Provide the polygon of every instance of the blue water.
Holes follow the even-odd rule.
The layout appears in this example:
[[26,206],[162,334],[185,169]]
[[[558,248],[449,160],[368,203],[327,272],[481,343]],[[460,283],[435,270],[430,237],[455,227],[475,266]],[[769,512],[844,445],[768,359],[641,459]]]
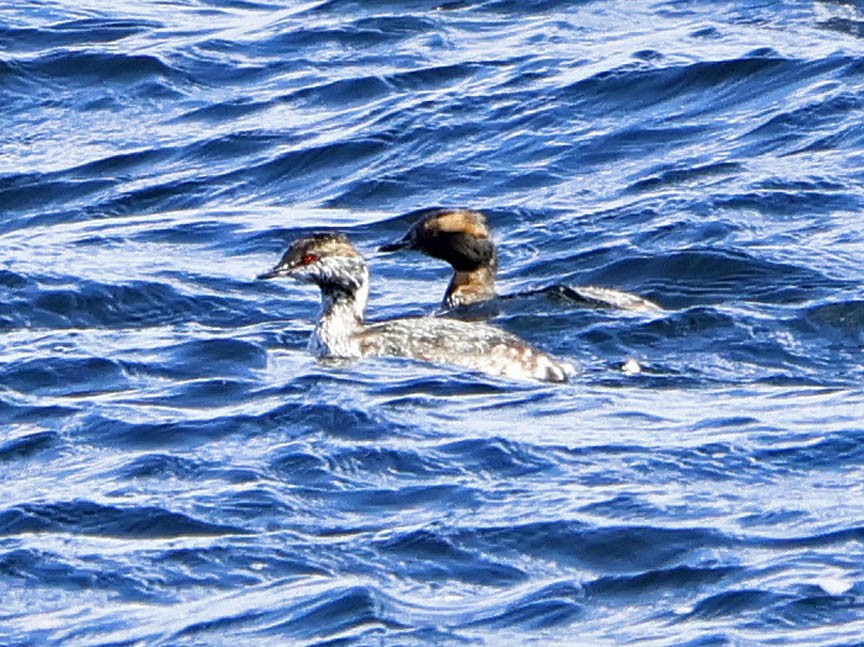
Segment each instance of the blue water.
[[[0,644],[21,645],[473,644],[836,645],[859,643],[864,632],[864,43],[864,10],[854,2],[432,1],[401,2],[206,0],[124,3],[12,0],[0,12]],[[316,290],[286,281],[256,282],[292,238],[314,229],[346,230],[371,263],[373,318],[431,312],[442,297],[448,270],[436,260],[374,252],[412,223],[399,214],[438,204],[486,210],[500,248],[503,293],[560,283],[605,285],[645,295],[667,308],[658,315],[585,310],[542,297],[500,314],[496,323],[579,365],[579,375],[567,386],[514,382],[432,365],[380,358],[343,366],[319,366],[304,348],[317,308]],[[621,370],[631,357],[644,367],[637,375]]]

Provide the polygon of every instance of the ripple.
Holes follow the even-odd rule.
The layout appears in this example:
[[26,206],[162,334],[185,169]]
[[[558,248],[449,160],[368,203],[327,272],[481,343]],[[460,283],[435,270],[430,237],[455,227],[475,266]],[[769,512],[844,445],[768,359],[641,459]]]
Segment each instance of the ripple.
[[131,281],[127,284],[109,284],[90,281],[84,281],[74,288],[35,288],[28,284],[23,290],[18,288],[10,301],[0,308],[0,316],[9,322],[8,327],[67,328],[90,328],[97,327],[120,328],[145,325],[152,326],[185,321],[197,321],[211,325],[231,325],[237,322],[237,314],[242,302],[232,298],[201,294],[193,295],[185,294],[173,286],[154,281]]
[[669,565],[692,551],[710,546],[721,547],[729,541],[714,531],[698,529],[680,529],[634,526],[624,527],[591,528],[579,523],[561,521],[519,525],[511,528],[489,528],[462,534],[466,544],[489,550],[493,544],[500,555],[514,553],[568,565],[594,568],[608,572],[641,572]]
[[4,26],[0,31],[0,45],[7,52],[37,52],[43,49],[65,47],[77,44],[112,43],[137,34],[160,28],[160,22],[98,17],[64,21],[37,28]]
[[122,390],[128,387],[129,383],[120,364],[116,361],[100,358],[47,358],[14,362],[6,365],[0,372],[0,376],[9,387],[24,393],[49,394],[86,396],[111,390]]
[[88,560],[81,564],[74,564],[65,556],[43,551],[18,549],[0,554],[0,573],[14,581],[37,586],[46,580],[51,581],[53,586],[73,592],[86,588],[108,591],[122,600],[141,602],[155,602],[159,597],[154,587],[148,583],[123,573],[104,570],[98,564]]
[[21,64],[23,73],[41,78],[47,81],[69,83],[81,85],[91,82],[126,84],[155,76],[160,77],[178,77],[177,71],[156,55],[79,51],[54,51],[40,56]]
[[700,618],[709,619],[732,615],[738,616],[756,611],[760,611],[766,607],[772,606],[791,598],[792,596],[776,594],[766,591],[754,590],[738,590],[725,592],[700,601],[693,610],[692,614]]
[[698,303],[710,303],[738,298],[769,303],[792,303],[814,298],[823,294],[828,290],[841,288],[843,284],[810,268],[773,262],[734,250],[690,249],[671,253],[612,262],[586,275],[584,280],[604,284],[621,283],[624,276],[635,275],[642,277],[642,283],[663,294],[663,301],[674,309]]
[[519,569],[487,559],[458,547],[445,537],[435,533],[423,530],[401,535],[378,544],[377,549],[385,558],[404,560],[407,572],[416,579],[437,582],[448,579],[454,579],[471,584],[506,587],[526,580],[528,575]]
[[83,500],[56,503],[26,504],[12,507],[0,512],[0,527],[4,534],[16,535],[28,533],[58,532],[65,533],[130,538],[145,538],[242,534],[247,532],[241,528],[206,522],[183,514],[153,507],[136,507],[124,508],[103,505]]
[[488,439],[471,439],[442,445],[436,448],[436,452],[453,460],[457,460],[461,468],[470,474],[493,476],[497,478],[517,478],[554,470],[555,464],[525,447],[502,438],[492,438]]
[[844,465],[860,465],[864,459],[864,431],[847,431],[834,434],[827,438],[814,442],[807,442],[779,448],[766,448],[755,453],[755,458],[790,471],[804,471],[809,472],[816,469],[826,469],[833,470]]
[[544,630],[559,625],[568,625],[578,620],[583,614],[584,607],[582,603],[583,594],[580,589],[567,583],[557,583],[531,593],[516,601],[505,606],[502,612],[470,623],[465,626],[482,626],[494,629],[510,627],[518,627],[523,630],[530,631]]
[[57,447],[61,442],[61,438],[58,433],[51,431],[42,431],[34,433],[27,434],[0,444],[0,462],[13,461],[27,459],[35,456],[46,450]]

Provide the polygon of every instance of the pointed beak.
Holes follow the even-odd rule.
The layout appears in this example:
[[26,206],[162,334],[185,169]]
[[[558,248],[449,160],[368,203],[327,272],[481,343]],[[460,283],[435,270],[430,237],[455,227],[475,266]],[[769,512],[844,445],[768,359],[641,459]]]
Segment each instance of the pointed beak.
[[258,280],[275,278],[279,274],[275,269],[264,273],[257,275],[256,279]]
[[272,269],[257,276],[256,279],[261,280],[274,278],[288,275],[288,269],[281,265],[277,265]]
[[402,238],[402,239],[385,244],[378,247],[378,252],[391,252],[411,248],[411,241],[407,238]]

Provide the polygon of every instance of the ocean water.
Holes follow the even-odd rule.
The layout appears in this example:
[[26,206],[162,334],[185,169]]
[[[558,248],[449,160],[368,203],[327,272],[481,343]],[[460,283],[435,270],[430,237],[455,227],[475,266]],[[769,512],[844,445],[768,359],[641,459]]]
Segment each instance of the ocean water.
[[[122,3],[11,0],[0,10],[0,645],[646,645],[861,645],[864,623],[864,11],[857,1],[350,1],[182,0]],[[438,204],[484,209],[499,243],[502,292],[559,284],[612,286],[652,298],[666,311],[646,314],[584,309],[553,299],[529,300],[494,321],[580,366],[566,386],[518,382],[394,358],[319,366],[304,347],[317,311],[317,291],[288,281],[256,281],[294,237],[319,229],[341,229],[364,251],[372,270],[371,318],[433,312],[447,282],[447,267],[418,255],[383,255],[374,250],[410,226],[406,211]],[[621,368],[632,358],[643,367],[636,375]]]

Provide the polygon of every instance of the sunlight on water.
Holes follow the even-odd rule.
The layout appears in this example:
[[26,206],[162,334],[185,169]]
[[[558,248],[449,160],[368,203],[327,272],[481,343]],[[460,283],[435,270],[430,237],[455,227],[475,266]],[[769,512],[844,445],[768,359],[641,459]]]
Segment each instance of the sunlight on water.
[[[495,644],[852,644],[862,635],[861,528],[864,474],[862,155],[862,11],[851,3],[593,2],[298,3],[228,2],[17,4],[0,16],[0,292],[0,417],[0,592],[5,603],[2,644]],[[500,294],[540,291],[502,301],[493,323],[580,367],[568,385],[515,381],[391,357],[319,364],[305,348],[320,305],[316,289],[288,281],[257,281],[296,237],[320,230],[344,230],[371,265],[369,319],[437,313],[449,277],[444,263],[418,254],[377,252],[415,224],[408,211],[435,204],[483,209],[497,243]],[[549,286],[624,289],[663,307],[638,313],[589,308]]]

